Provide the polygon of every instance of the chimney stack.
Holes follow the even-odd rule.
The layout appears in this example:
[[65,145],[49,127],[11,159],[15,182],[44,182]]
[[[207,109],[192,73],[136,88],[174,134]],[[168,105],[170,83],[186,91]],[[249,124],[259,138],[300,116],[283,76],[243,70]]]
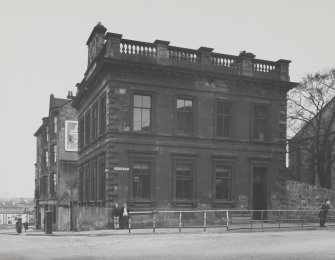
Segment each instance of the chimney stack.
[[67,99],[69,99],[73,100],[74,99],[73,92],[72,91],[68,91]]
[[88,67],[90,66],[92,62],[98,55],[103,47],[104,43],[104,37],[107,30],[101,23],[102,22],[98,22],[98,23],[93,29],[86,43],[88,47]]

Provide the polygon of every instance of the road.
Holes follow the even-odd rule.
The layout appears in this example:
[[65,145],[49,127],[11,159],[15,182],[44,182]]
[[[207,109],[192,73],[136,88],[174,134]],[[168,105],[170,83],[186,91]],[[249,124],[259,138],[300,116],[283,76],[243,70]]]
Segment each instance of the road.
[[0,234],[0,260],[15,259],[30,259],[34,260],[45,259],[69,259],[73,260],[110,259],[197,259],[311,259],[335,259],[335,230],[328,228],[314,230],[250,232],[194,233],[144,234],[129,234],[125,232],[121,234],[109,233],[107,231],[79,233],[63,233],[63,235],[47,236],[31,233],[16,235],[14,233]]

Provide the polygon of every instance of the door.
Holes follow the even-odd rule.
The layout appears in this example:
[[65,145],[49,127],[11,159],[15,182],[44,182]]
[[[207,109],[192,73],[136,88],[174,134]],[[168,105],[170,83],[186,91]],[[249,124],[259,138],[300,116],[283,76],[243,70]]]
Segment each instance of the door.
[[[253,167],[253,210],[266,210],[267,208],[267,168],[265,167]],[[267,213],[263,211],[263,216],[261,211],[255,211],[253,217],[254,219],[259,220],[263,219],[267,219]]]

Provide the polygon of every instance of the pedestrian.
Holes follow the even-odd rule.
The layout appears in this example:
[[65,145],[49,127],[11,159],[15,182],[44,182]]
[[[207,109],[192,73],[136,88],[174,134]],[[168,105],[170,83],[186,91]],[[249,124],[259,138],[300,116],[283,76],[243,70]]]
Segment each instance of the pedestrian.
[[119,228],[119,224],[120,212],[120,208],[119,208],[117,203],[115,203],[115,204],[112,211],[113,221],[114,225],[114,229],[118,230]]
[[19,234],[22,233],[22,221],[21,217],[18,217],[16,223],[15,224],[17,233]]
[[28,227],[27,216],[24,220],[23,226],[25,231],[26,233],[28,229]]
[[326,218],[328,213],[331,209],[330,208],[330,202],[327,198],[324,202],[323,204],[322,202],[320,213],[319,211],[320,223],[320,227],[325,227]]
[[124,203],[122,208],[121,209],[120,214],[120,218],[121,228],[125,229],[126,228],[128,227],[129,219],[130,217],[129,212],[129,208],[126,203]]

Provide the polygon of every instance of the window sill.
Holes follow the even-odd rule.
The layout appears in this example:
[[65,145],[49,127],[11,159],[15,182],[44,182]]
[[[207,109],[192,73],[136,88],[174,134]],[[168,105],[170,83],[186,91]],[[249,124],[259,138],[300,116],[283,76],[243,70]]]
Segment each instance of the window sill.
[[234,137],[227,137],[215,136],[214,138],[215,140],[224,141],[234,141],[237,139]]
[[270,140],[263,140],[251,139],[253,140],[249,140],[254,143],[265,144],[270,144],[273,142]]
[[173,206],[181,208],[193,208],[195,206],[195,202],[191,200],[181,200],[175,199],[173,202]]
[[213,208],[233,208],[235,204],[235,202],[234,201],[226,200],[214,200],[212,203]]
[[142,135],[151,135],[154,133],[151,131],[132,131],[134,130],[130,131],[130,133],[134,134],[137,135],[135,134]]

